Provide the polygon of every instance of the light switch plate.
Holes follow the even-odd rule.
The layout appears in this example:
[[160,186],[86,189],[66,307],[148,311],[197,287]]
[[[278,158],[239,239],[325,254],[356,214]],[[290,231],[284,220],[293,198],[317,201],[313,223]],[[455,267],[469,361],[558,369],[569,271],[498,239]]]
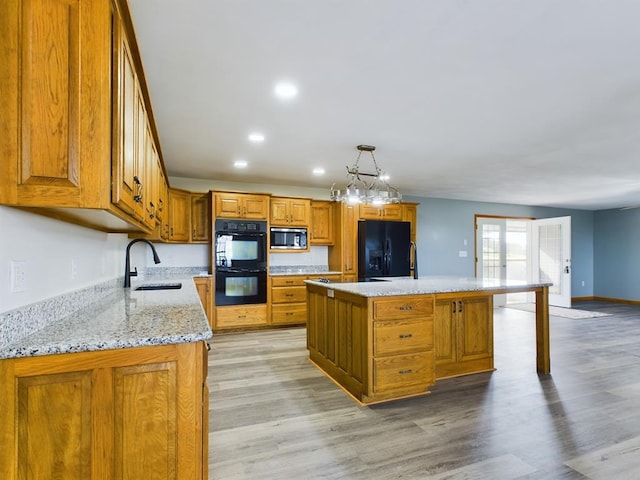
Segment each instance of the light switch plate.
[[22,292],[26,290],[26,261],[10,261],[10,287],[12,293]]

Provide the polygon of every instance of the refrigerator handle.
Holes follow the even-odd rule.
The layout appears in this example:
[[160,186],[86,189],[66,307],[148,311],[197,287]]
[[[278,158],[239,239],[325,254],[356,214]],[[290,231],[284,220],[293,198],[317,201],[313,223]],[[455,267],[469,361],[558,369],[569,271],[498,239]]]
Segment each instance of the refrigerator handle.
[[391,253],[390,240],[386,238],[385,253],[385,274],[390,274],[391,261],[392,261],[391,257]]
[[[416,243],[412,241],[410,243],[409,256],[411,257],[411,252],[413,249],[413,263],[412,265],[410,264],[410,268],[412,268],[414,273],[413,277],[414,279],[418,279],[418,273],[417,252],[417,247]],[[411,259],[410,257],[409,260],[411,263]]]

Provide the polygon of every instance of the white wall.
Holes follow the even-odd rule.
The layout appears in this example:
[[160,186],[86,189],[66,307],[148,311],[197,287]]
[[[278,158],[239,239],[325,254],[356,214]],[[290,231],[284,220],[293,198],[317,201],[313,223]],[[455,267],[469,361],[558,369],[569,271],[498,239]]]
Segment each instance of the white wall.
[[[124,272],[124,252],[128,240],[125,234],[108,234],[0,205],[0,313],[48,298],[123,276]],[[11,261],[24,262],[25,271],[24,292],[11,292]]]
[[328,263],[328,246],[315,246],[310,248],[310,252],[298,253],[271,253],[269,257],[269,263],[270,267],[279,266],[326,266]]

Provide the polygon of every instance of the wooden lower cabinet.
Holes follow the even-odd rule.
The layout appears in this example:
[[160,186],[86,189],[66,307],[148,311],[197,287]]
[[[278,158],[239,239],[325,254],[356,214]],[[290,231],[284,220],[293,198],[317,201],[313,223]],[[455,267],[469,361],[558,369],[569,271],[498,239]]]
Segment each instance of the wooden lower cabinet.
[[206,479],[208,462],[207,431],[208,408],[206,344],[201,342],[92,352],[0,360],[0,477],[4,480],[58,478],[67,480],[108,479]]
[[369,404],[428,393],[429,387],[435,383],[433,343],[434,333],[434,297],[430,295],[368,298],[312,285],[308,285],[308,308],[307,341],[311,360],[361,403]]
[[214,331],[229,329],[234,329],[266,326],[268,322],[267,308],[267,304],[258,304],[256,305],[226,306],[220,306],[215,308]]
[[305,280],[322,277],[333,281],[340,280],[340,274],[334,275],[318,274],[320,275],[295,275],[271,276],[271,309],[270,324],[275,325],[304,325],[307,321],[307,296]]
[[324,286],[307,284],[308,319],[307,328],[307,344],[311,361],[360,402],[368,404],[428,393],[430,387],[439,379],[493,370],[493,295],[481,292],[467,292],[455,294],[430,294],[365,297]]
[[194,281],[196,288],[198,294],[209,323],[210,327],[213,327],[213,296],[212,277],[195,277]]
[[484,294],[467,296],[445,295],[438,295],[436,299],[435,330],[437,332],[435,344],[436,364],[436,378],[440,378],[456,376],[483,371],[493,370],[493,296]]

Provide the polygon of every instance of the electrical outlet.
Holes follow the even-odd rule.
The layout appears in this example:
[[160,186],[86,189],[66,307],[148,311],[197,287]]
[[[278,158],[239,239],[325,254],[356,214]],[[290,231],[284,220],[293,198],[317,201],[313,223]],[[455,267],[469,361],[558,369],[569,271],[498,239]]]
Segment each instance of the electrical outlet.
[[459,257],[463,257],[461,258],[467,257],[467,251],[465,250],[460,250],[459,253]]
[[26,262],[22,261],[10,261],[10,274],[11,292],[13,293],[22,292],[26,290]]
[[71,262],[71,279],[75,279],[77,277],[78,273],[78,268],[77,261],[74,259],[72,259]]

